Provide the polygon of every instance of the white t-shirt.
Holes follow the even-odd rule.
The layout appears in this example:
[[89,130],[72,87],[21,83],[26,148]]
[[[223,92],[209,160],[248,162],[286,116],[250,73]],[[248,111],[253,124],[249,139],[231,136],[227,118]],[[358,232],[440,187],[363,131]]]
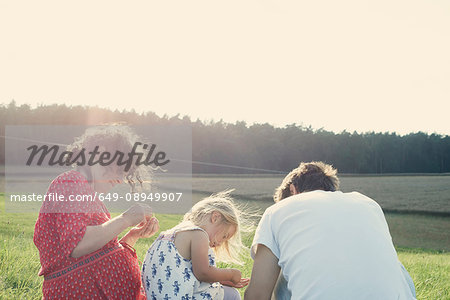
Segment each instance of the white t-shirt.
[[383,212],[376,202],[359,193],[326,192],[318,190],[289,197],[270,207],[265,212],[256,230],[251,250],[253,258],[258,244],[262,244],[269,248],[278,259],[283,275],[288,282],[288,288],[292,294],[292,299],[414,299],[402,272]]

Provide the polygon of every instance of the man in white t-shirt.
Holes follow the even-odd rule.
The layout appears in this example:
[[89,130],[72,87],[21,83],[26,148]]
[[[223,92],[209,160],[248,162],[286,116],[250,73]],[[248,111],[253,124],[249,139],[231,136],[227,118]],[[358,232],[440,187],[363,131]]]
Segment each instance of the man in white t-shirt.
[[251,250],[254,262],[250,284],[245,293],[245,299],[271,299],[277,279],[281,278],[277,287],[279,298],[308,299],[415,299],[414,285],[409,275],[398,260],[384,215],[379,205],[371,199],[357,192],[345,193],[338,191],[339,181],[332,166],[320,162],[303,163],[286,176],[273,198],[277,203],[266,210],[257,228]]

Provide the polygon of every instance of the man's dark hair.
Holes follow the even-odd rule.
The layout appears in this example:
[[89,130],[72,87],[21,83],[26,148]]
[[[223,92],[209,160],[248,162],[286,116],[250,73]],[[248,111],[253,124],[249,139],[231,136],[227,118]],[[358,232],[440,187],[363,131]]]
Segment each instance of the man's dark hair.
[[291,183],[296,189],[297,193],[317,190],[332,191],[336,191],[339,187],[339,180],[337,176],[337,170],[330,165],[322,162],[314,162],[304,163],[302,162],[299,166],[290,172],[284,179],[280,186],[276,190],[274,194],[274,201],[277,202],[292,195],[290,188]]

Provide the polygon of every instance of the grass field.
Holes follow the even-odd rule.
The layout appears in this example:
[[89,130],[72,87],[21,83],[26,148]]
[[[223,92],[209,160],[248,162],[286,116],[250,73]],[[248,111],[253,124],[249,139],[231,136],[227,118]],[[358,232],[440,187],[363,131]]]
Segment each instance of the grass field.
[[[410,214],[387,213],[386,217],[401,261],[410,273],[415,283],[418,299],[450,299],[450,242],[450,217],[418,214]],[[37,276],[40,265],[38,253],[32,241],[33,231],[37,213],[17,214],[5,213],[3,197],[0,193],[0,299],[41,299],[42,278]],[[231,187],[235,187],[238,201],[252,208],[259,208],[261,212],[272,203],[268,200],[273,190],[275,180],[271,178],[260,181],[253,178],[239,179],[234,178],[217,180],[213,178],[201,178],[193,184],[193,189],[197,191],[194,195],[194,199],[199,199],[205,194],[222,190]],[[427,193],[431,198],[422,199],[423,207],[413,201],[414,210],[407,206],[407,210],[418,211],[449,211],[448,206],[450,202],[447,183],[448,176],[442,182],[436,183],[438,192]],[[181,216],[177,215],[157,215],[163,230],[173,226],[180,220]],[[142,260],[154,237],[146,240],[139,240],[136,246],[138,257]],[[342,189],[346,190],[348,186],[359,184],[382,192],[386,190],[379,186],[375,188],[371,185],[366,183],[349,181],[342,179]],[[245,276],[250,276],[252,265],[251,259],[247,253],[244,266],[239,266]],[[401,207],[401,203],[405,204],[406,199],[414,199],[411,192],[407,194],[391,206],[397,208]],[[408,191],[407,183],[399,184],[404,178],[395,183],[401,190]],[[252,234],[243,239],[248,246],[252,238]],[[259,193],[255,193],[262,185],[264,189]],[[408,184],[412,186],[419,184],[415,182]],[[392,182],[392,178],[385,181]],[[378,197],[371,195],[374,199]]]

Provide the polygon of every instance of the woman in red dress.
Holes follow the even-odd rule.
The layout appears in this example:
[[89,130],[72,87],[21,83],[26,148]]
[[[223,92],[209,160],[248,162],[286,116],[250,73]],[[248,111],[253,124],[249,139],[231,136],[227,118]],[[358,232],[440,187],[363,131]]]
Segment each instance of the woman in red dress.
[[[143,205],[135,205],[122,214],[112,219],[104,204],[95,197],[96,193],[106,193],[116,184],[121,183],[126,174],[116,166],[107,167],[96,165],[63,173],[53,180],[46,194],[62,195],[66,201],[44,201],[35,226],[34,242],[39,251],[41,264],[39,275],[44,276],[43,291],[43,299],[145,299],[141,284],[139,263],[133,246],[139,238],[152,236],[159,228],[157,219],[153,217],[150,207]],[[78,141],[78,146],[71,149],[90,147],[95,142],[103,151],[114,152],[118,149],[127,153],[131,147],[131,133],[121,127],[119,131],[114,126],[110,128],[102,128],[87,132]],[[118,241],[117,236],[128,227],[135,226],[122,239]],[[81,198],[92,197],[93,201],[74,201],[75,197]]]

